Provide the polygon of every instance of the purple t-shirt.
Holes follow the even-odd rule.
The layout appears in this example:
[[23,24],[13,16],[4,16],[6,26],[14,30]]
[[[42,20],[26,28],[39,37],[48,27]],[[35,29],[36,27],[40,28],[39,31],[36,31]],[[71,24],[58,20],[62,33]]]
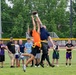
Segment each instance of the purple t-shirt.
[[1,46],[5,46],[2,44],[0,44],[0,55],[4,55],[5,53],[4,49],[2,48],[1,47]]

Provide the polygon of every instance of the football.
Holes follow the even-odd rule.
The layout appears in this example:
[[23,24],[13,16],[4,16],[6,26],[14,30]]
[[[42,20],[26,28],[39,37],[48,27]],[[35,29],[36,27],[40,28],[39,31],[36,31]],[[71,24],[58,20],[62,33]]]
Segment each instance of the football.
[[33,11],[32,14],[35,15],[37,14],[37,11]]

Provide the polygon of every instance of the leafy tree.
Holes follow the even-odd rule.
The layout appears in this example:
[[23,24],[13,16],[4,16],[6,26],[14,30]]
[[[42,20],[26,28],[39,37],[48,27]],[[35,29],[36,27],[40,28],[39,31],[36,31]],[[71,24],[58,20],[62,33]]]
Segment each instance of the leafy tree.
[[[69,37],[70,30],[69,26],[70,27],[69,21],[70,17],[70,15],[69,11],[66,11],[67,6],[68,2],[68,0],[8,0],[13,4],[13,8],[9,7],[5,2],[5,0],[2,0],[1,5],[2,3],[2,25],[3,33],[4,31],[3,37],[11,37],[9,36],[18,37],[25,37],[25,33],[27,30],[27,26],[29,25],[32,29],[31,15],[32,11],[37,10],[39,14],[39,16],[43,24],[47,26],[48,31],[52,32],[56,32],[59,37]],[[76,37],[75,33],[76,31],[76,24],[75,26],[76,22],[75,23],[76,19],[76,10],[75,5],[76,7],[75,3],[76,4],[74,1],[73,8],[74,9],[73,13],[74,11],[73,15],[74,13],[73,20],[73,32],[74,32],[73,36]]]

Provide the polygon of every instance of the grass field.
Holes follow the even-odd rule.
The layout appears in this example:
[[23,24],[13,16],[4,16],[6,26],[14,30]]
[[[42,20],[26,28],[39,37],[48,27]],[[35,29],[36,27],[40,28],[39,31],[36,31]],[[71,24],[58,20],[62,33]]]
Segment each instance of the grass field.
[[[53,67],[55,68],[47,67],[45,64],[45,68],[39,67],[40,68],[35,67],[31,67],[33,68],[29,67],[27,68],[26,72],[23,72],[22,67],[16,68],[10,68],[10,62],[9,64],[10,60],[6,51],[6,60],[4,64],[4,68],[0,68],[0,75],[76,75],[76,51],[75,50],[71,51],[73,52],[72,64],[71,67],[67,66],[66,68],[65,63],[65,50],[60,50],[60,56],[59,63],[59,67]],[[53,60],[51,58],[52,54],[52,50],[50,53],[50,60]]]

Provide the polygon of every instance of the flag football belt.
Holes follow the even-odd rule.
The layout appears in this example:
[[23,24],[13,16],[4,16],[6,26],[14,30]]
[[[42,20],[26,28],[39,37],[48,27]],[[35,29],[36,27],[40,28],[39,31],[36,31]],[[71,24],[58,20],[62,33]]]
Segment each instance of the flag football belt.
[[40,49],[41,47],[41,42],[37,42],[35,43],[34,43],[32,47],[34,48],[38,45],[35,44],[39,43],[40,45]]
[[41,42],[48,43],[48,41],[46,40],[41,40]]

